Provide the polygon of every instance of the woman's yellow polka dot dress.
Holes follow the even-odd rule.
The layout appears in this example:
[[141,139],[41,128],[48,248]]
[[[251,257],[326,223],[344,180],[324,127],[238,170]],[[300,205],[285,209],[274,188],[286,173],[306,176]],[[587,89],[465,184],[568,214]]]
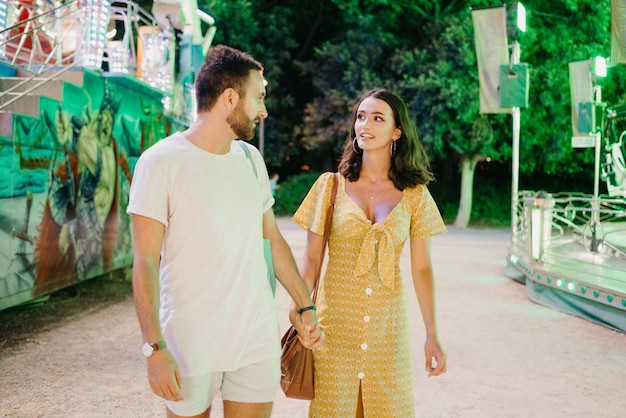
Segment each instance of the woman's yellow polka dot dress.
[[[426,187],[422,186],[404,190],[402,199],[383,223],[372,224],[361,209],[345,192],[345,179],[340,174],[336,202],[328,246],[329,254],[327,269],[318,286],[317,313],[325,335],[323,347],[314,351],[315,369],[315,397],[310,406],[310,418],[355,417],[359,386],[361,384],[365,417],[392,417],[405,418],[414,416],[413,380],[409,341],[409,325],[407,292],[400,275],[399,262],[405,241],[410,237],[420,239],[445,232],[446,228],[435,203]],[[332,190],[332,173],[324,173],[316,182],[294,216],[294,220],[304,228],[323,236],[326,212]]]

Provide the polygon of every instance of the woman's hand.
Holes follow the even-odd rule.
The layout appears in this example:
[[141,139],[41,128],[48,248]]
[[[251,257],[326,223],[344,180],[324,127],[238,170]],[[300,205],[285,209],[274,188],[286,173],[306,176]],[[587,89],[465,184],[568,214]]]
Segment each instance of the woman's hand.
[[314,349],[319,348],[323,342],[323,333],[320,324],[318,323],[315,311],[311,310],[299,315],[297,312],[292,323],[298,333],[298,337],[301,343],[305,348]]
[[447,357],[436,337],[428,337],[424,345],[426,362],[425,365],[425,370],[428,374],[428,377],[437,376],[446,372],[447,366]]

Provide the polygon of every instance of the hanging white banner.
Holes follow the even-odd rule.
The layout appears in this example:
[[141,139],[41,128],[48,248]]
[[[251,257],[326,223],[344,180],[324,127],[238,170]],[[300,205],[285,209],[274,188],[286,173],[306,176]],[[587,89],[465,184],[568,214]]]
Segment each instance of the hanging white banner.
[[590,60],[569,62],[569,73],[571,100],[571,109],[572,133],[574,137],[588,136],[593,130],[593,96],[591,74]]
[[500,107],[500,66],[509,63],[508,43],[506,27],[506,12],[505,5],[495,7],[472,10],[472,15],[474,28],[476,53],[479,76],[480,102],[480,113],[510,113],[510,109]]
[[620,63],[626,63],[626,0],[611,0],[611,56],[608,65],[610,66],[614,66]]

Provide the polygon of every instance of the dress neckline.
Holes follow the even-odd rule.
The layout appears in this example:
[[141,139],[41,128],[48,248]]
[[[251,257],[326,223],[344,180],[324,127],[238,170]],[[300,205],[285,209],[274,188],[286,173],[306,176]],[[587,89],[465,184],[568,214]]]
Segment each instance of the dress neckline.
[[339,187],[349,202],[357,208],[362,217],[366,219],[371,225],[379,224],[384,225],[391,216],[404,200],[405,198],[405,191],[402,191],[402,197],[394,206],[382,222],[374,222],[368,218],[365,212],[349,195],[346,190],[346,178],[342,175],[340,176],[341,182],[340,187]]

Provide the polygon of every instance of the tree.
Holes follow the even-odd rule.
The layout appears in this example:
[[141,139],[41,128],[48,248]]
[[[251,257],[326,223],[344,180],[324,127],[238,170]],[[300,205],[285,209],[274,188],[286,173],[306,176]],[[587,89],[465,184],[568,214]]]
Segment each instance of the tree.
[[593,173],[594,152],[571,148],[571,122],[568,62],[587,59],[597,55],[607,55],[610,48],[610,0],[585,0],[554,2],[548,4],[537,0],[532,0],[526,5],[528,12],[528,33],[521,38],[522,60],[529,63],[531,67],[531,90],[529,108],[522,111],[522,134],[520,146],[520,155],[533,157],[520,159],[520,171],[529,174],[539,171],[550,175],[569,176],[584,173]]
[[235,0],[226,2],[213,0],[199,0],[199,5],[216,19],[217,30],[214,43],[223,43],[250,53],[265,66],[264,76],[268,81],[268,95],[266,100],[269,116],[265,123],[265,137],[264,156],[270,170],[280,172],[282,178],[300,172],[306,156],[298,145],[294,126],[302,120],[306,104],[314,99],[310,76],[302,72],[299,62],[310,59],[315,48],[334,35],[340,30],[342,23],[341,19],[327,19],[328,16],[342,16],[331,1],[307,2],[292,0],[278,2],[270,0]]
[[[493,134],[493,124],[498,120],[479,115],[478,96],[478,81],[474,45],[466,41],[472,38],[471,16],[466,12],[445,16],[442,20],[428,25],[428,32],[432,35],[431,42],[420,50],[407,51],[403,54],[396,54],[394,61],[396,73],[404,76],[398,85],[405,97],[410,97],[410,106],[414,114],[418,115],[418,125],[422,132],[422,139],[427,145],[432,155],[443,160],[457,160],[461,175],[461,182],[459,206],[454,226],[460,228],[468,227],[471,216],[474,172],[477,164],[487,159],[498,159],[507,154],[509,150],[508,143]],[[420,72],[416,74],[412,68],[419,68]]]
[[[355,16],[353,27],[339,43],[328,42],[318,50],[308,67],[316,70],[315,85],[323,94],[308,107],[301,131],[304,143],[310,148],[331,143],[338,152],[344,140],[351,104],[366,90],[377,87],[388,88],[404,98],[415,118],[424,142],[431,155],[440,158],[449,158],[450,153],[456,154],[462,171],[461,203],[455,226],[466,227],[470,219],[473,175],[476,164],[488,157],[499,158],[501,153],[493,144],[493,134],[490,120],[478,114],[478,93],[473,46],[467,44],[466,39],[471,36],[471,18],[450,14],[437,21],[422,25],[422,30],[429,35],[429,43],[422,42],[421,47],[411,47],[412,43],[386,31],[385,24],[376,24],[380,19],[371,15]],[[359,29],[367,26],[368,32]]]
[[[315,55],[310,61],[301,63],[301,67],[304,73],[311,77],[315,91],[320,95],[306,106],[304,117],[300,126],[296,128],[297,137],[305,149],[323,149],[326,155],[332,155],[332,162],[341,154],[352,108],[361,94],[372,88],[390,85],[392,77],[385,58],[392,55],[397,44],[395,39],[382,29],[377,18],[371,15],[348,17],[348,26],[356,29],[349,29],[339,43],[328,41],[315,50]],[[323,165],[318,168],[335,169]],[[367,26],[368,31],[360,30]]]
[[[422,139],[437,167],[457,166],[461,175],[460,202],[455,224],[461,228],[470,221],[474,170],[487,165],[481,161],[511,162],[511,124],[508,115],[480,115],[478,111],[478,76],[469,6],[484,6],[494,2],[490,0],[396,0],[326,0],[315,2],[260,0],[235,0],[231,1],[199,0],[200,6],[216,18],[218,28],[215,43],[225,43],[250,52],[265,64],[269,95],[267,99],[270,117],[266,122],[265,158],[272,170],[281,170],[281,179],[305,169],[332,169],[344,143],[349,114],[358,97],[369,88],[383,87],[400,94],[407,102],[418,126]],[[591,151],[573,149],[570,144],[571,132],[568,62],[609,53],[609,0],[563,0],[556,2],[525,0],[529,31],[521,38],[522,62],[528,62],[531,82],[530,106],[521,113],[520,173],[528,188],[544,188],[544,184],[529,179],[548,175],[563,178],[591,173],[594,155]],[[603,86],[603,96],[609,103],[617,104],[625,98],[622,86],[626,80],[623,65],[610,69]]]

